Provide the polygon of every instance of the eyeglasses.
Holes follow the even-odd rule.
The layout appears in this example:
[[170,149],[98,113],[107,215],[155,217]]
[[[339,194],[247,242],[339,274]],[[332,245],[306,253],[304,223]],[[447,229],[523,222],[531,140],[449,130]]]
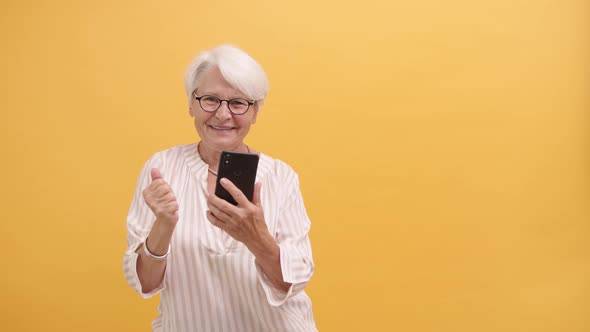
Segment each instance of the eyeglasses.
[[235,115],[241,115],[246,113],[254,102],[243,98],[235,98],[227,100],[223,99],[210,95],[197,96],[195,91],[194,93],[195,98],[199,103],[200,106],[203,111],[211,113],[216,112],[220,108],[223,101],[227,102],[228,107],[231,113]]

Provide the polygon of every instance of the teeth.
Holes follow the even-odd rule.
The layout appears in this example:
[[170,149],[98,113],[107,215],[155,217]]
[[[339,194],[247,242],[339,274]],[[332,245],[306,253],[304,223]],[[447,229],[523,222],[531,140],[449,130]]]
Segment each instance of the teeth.
[[228,131],[232,129],[233,128],[228,128],[222,127],[210,126],[214,129],[219,130],[224,130]]

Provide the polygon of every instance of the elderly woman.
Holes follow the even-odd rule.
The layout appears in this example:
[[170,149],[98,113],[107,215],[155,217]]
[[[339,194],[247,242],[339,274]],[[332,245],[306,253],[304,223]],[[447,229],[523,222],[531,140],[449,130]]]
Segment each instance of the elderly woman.
[[[259,64],[242,50],[229,46],[220,46],[198,56],[189,67],[185,76],[185,85],[189,103],[189,111],[200,139],[198,143],[177,146],[154,154],[142,169],[127,219],[128,247],[124,257],[124,274],[130,286],[146,299],[161,292],[158,316],[152,323],[153,331],[316,331],[311,302],[304,290],[313,273],[314,267],[308,235],[310,224],[304,205],[296,173],[284,162],[258,152],[243,142],[255,122],[268,90],[267,78]],[[260,157],[253,198],[250,202],[240,190],[227,179],[222,179],[221,183],[237,202],[235,206],[214,195],[219,160],[221,151],[258,153]]]

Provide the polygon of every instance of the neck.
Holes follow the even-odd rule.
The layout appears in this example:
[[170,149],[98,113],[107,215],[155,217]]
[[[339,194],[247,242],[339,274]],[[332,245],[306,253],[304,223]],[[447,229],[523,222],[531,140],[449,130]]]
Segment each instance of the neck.
[[209,145],[202,141],[198,143],[198,152],[201,158],[208,166],[212,171],[217,171],[220,156],[222,151],[247,152],[249,152],[249,148],[245,144],[241,142],[234,146],[230,147],[225,147],[221,148]]

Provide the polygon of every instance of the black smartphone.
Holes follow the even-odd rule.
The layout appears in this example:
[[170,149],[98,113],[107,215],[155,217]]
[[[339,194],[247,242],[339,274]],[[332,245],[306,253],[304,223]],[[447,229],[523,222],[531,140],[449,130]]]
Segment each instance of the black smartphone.
[[221,178],[226,178],[239,188],[248,199],[251,202],[253,198],[254,189],[259,158],[258,154],[223,151],[221,154],[218,169],[218,173],[216,181],[215,195],[225,200],[234,205],[237,205],[237,203],[230,194],[220,183]]

